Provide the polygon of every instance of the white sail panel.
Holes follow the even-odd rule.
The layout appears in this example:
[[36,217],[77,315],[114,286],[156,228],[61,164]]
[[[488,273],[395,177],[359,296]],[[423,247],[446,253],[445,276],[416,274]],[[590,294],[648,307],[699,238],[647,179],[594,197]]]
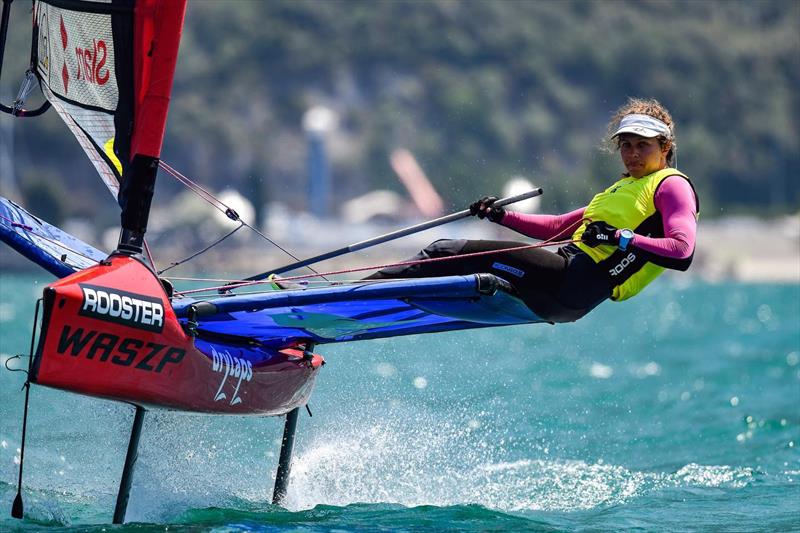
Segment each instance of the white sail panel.
[[35,23],[38,30],[36,66],[43,93],[75,136],[111,193],[117,198],[123,173],[122,163],[115,151],[115,141],[120,123],[117,119],[120,100],[120,88],[117,76],[117,56],[113,29],[112,16],[121,16],[133,20],[133,5],[113,4],[109,1],[97,1],[66,4],[69,8],[58,3],[50,4],[46,0],[34,2]]
[[75,102],[80,105],[103,109],[112,112],[117,108],[119,93],[116,76],[114,39],[110,14],[91,13],[71,11],[39,2],[36,14],[39,30],[37,67],[42,81],[58,96]]
[[114,114],[93,110],[87,110],[58,98],[53,93],[47,86],[43,85],[42,88],[45,95],[70,129],[87,155],[103,181],[116,200],[118,196],[122,173],[121,163],[113,151],[115,131]]

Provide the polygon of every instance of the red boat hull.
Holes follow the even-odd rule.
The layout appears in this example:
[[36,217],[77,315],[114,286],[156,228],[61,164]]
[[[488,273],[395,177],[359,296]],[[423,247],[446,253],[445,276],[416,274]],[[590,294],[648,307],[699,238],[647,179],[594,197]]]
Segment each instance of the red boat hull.
[[306,354],[299,348],[268,350],[244,339],[205,340],[192,336],[175,316],[164,288],[154,273],[136,257],[118,254],[101,263],[50,284],[44,291],[44,316],[31,381],[38,384],[101,398],[127,402],[145,407],[208,413],[247,415],[280,415],[307,403],[323,360],[319,355]]

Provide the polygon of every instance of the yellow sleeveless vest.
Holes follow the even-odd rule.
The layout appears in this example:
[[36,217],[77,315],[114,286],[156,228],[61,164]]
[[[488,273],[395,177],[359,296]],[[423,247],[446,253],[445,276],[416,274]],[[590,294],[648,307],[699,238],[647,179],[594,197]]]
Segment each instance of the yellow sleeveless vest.
[[[689,180],[687,176],[673,168],[666,168],[640,178],[627,177],[621,179],[605,190],[594,197],[585,210],[583,223],[573,234],[573,239],[579,239],[591,221],[604,221],[617,228],[626,228],[634,230],[646,220],[655,214],[654,196],[660,183],[668,176],[679,175]],[[583,243],[577,243],[578,247],[592,258],[596,263],[600,263],[615,254],[623,254],[619,261],[609,271],[610,279],[614,280],[616,276],[623,280],[612,289],[612,300],[621,301],[634,296],[663,272],[665,268],[646,261],[636,272],[628,277],[624,275],[625,268],[636,263],[636,251],[631,249],[622,253],[616,246],[602,245],[592,248]]]

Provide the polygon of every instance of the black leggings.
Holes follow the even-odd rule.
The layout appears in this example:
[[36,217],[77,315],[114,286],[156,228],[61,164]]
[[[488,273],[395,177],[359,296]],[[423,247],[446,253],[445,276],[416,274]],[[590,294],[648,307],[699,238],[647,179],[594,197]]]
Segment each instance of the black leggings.
[[[538,248],[531,248],[421,264],[386,268],[371,275],[367,279],[410,278],[491,273],[508,281],[516,290],[521,299],[540,317],[551,322],[571,322],[583,316],[612,294],[606,276],[591,258],[574,245],[568,245],[554,253]],[[519,247],[526,243],[507,241],[463,240],[440,240],[431,244],[410,260],[416,260]]]

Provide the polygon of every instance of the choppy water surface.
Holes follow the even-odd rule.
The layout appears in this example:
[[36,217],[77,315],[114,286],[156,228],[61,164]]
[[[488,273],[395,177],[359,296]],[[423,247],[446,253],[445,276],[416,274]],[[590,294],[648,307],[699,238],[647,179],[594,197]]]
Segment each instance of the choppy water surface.
[[[579,324],[553,326],[539,325],[355,343],[319,349],[327,360],[311,402],[313,418],[301,415],[287,508],[269,505],[282,425],[279,419],[221,418],[148,412],[128,513],[129,524],[117,530],[406,531],[440,530],[507,531],[645,530],[650,531],[798,531],[800,522],[800,285],[688,284],[676,278],[660,282],[629,303],[606,303]],[[110,523],[133,408],[35,387],[32,392],[25,474],[26,519],[18,521],[8,517],[16,486],[24,375],[1,370],[0,383],[0,530],[103,530]],[[3,360],[28,350],[34,300],[48,278],[0,276],[0,351]]]

